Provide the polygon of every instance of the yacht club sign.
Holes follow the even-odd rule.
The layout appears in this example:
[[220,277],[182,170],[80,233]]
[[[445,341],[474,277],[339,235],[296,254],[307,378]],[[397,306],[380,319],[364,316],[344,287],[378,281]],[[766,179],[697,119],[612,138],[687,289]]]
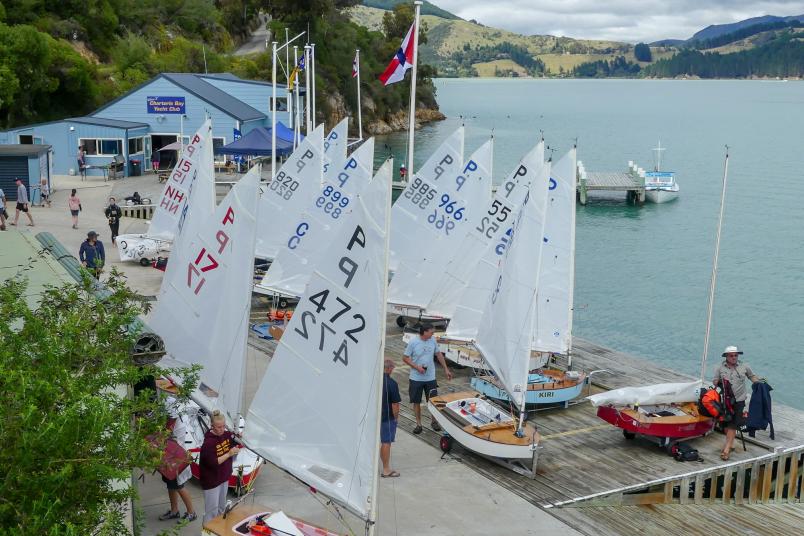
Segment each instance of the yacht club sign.
[[152,114],[185,114],[185,97],[173,97],[147,96],[147,113]]

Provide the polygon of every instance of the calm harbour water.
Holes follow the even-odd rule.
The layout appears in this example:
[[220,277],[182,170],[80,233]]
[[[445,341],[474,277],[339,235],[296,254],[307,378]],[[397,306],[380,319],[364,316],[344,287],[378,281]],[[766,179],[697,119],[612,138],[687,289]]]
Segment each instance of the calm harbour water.
[[[664,148],[662,168],[675,171],[681,188],[680,199],[669,204],[636,206],[626,204],[624,198],[592,198],[586,207],[578,206],[577,221],[574,335],[640,356],[694,376],[699,374],[725,146],[730,145],[729,179],[707,375],[709,379],[725,345],[735,344],[745,351],[744,359],[774,387],[774,400],[804,409],[802,358],[804,349],[804,84],[798,82],[725,81],[546,80],[438,79],[438,103],[448,119],[416,132],[416,170],[440,141],[463,122],[468,130],[464,156],[468,156],[493,132],[495,138],[494,179],[498,184],[543,132],[557,160],[578,138],[578,157],[589,171],[623,171],[630,159],[647,169],[653,168],[653,149],[660,138]],[[405,132],[377,139],[377,161],[392,153],[398,159],[405,153]]]

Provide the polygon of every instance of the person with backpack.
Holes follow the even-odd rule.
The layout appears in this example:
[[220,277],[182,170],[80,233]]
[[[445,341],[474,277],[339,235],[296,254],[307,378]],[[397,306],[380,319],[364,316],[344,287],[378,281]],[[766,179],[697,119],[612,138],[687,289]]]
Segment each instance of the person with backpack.
[[[745,420],[744,416],[745,404],[748,394],[745,384],[746,379],[756,383],[760,379],[755,375],[750,366],[746,363],[739,362],[739,356],[744,353],[735,346],[727,346],[722,355],[725,359],[715,370],[713,384],[722,388],[725,408],[733,410],[733,417],[725,423],[726,440],[720,455],[721,459],[725,461],[729,459],[732,450],[737,430],[743,426]],[[733,408],[729,408],[729,395],[733,396]]]

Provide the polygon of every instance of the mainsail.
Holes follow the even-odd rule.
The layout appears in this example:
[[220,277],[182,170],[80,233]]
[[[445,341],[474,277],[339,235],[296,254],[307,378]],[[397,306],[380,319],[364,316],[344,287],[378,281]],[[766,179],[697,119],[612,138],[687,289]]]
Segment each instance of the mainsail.
[[576,151],[574,147],[556,164],[552,166],[549,188],[540,276],[538,287],[538,300],[532,349],[544,352],[567,353],[571,345],[572,304],[574,284],[574,270],[576,189],[575,184]]
[[504,254],[512,231],[512,223],[527,194],[528,186],[541,175],[544,165],[544,144],[540,141],[520,162],[507,179],[498,189],[486,212],[464,241],[459,250],[461,254],[453,258],[449,263],[440,278],[438,291],[427,308],[428,313],[451,318],[447,331],[447,337],[459,340],[470,341],[475,338],[488,295],[492,290],[500,257]]
[[242,413],[242,390],[250,305],[253,252],[256,230],[256,216],[259,194],[260,168],[257,164],[232,188],[211,217],[191,212],[184,233],[178,238],[163,280],[158,301],[149,322],[163,339],[170,359],[163,360],[169,367],[174,363],[185,366],[202,364],[199,387],[193,398],[206,410],[220,409],[228,416],[230,424],[237,422],[237,416]]
[[435,223],[427,223],[427,219],[438,206],[444,188],[454,188],[454,178],[459,175],[463,161],[464,127],[460,127],[446,139],[412,178],[393,206],[392,211],[392,224],[390,270],[396,271],[402,261],[413,267],[424,260],[421,251],[423,240],[429,240],[431,236],[423,237],[419,234],[422,228],[431,225],[435,228]]
[[367,139],[340,167],[331,167],[317,197],[308,202],[303,213],[291,219],[292,224],[290,232],[283,236],[284,244],[260,283],[255,287],[258,291],[278,293],[301,297],[310,276],[324,254],[333,234],[338,231],[346,219],[347,214],[353,209],[351,204],[357,195],[368,185],[371,178],[373,164],[374,138]]
[[384,349],[388,232],[392,163],[384,164],[366,189],[353,200],[353,209],[340,229],[328,238],[329,246],[316,266],[297,308],[281,339],[248,411],[244,439],[249,448],[364,518],[369,516],[373,484],[378,476],[376,462],[379,439],[379,407]]
[[549,162],[541,168],[531,185],[523,206],[519,210],[504,256],[500,260],[492,291],[487,297],[475,344],[479,352],[494,371],[517,407],[524,410],[531,350],[531,341],[542,252],[550,166]]
[[323,144],[323,124],[319,126],[307,136],[290,156],[278,171],[276,176],[268,185],[264,186],[258,209],[258,233],[255,251],[255,257],[274,259],[286,240],[298,215],[320,189],[322,180]]
[[170,249],[169,245],[180,231],[191,207],[209,215],[214,211],[216,203],[211,131],[211,122],[208,118],[191,139],[169,177],[155,209],[148,231],[141,234],[129,234],[119,235],[116,242],[121,261],[136,261],[142,258],[150,258]]
[[323,171],[325,175],[330,171],[330,166],[340,167],[347,157],[348,131],[348,116],[338,123],[325,138],[323,144],[324,152]]
[[475,151],[455,177],[441,180],[435,201],[430,205],[428,217],[415,220],[415,228],[396,229],[391,232],[405,233],[416,238],[419,258],[413,260],[401,258],[389,288],[389,303],[417,307],[424,310],[437,290],[439,279],[435,274],[439,274],[445,265],[457,254],[464,239],[473,227],[479,224],[481,213],[485,211],[491,197],[491,177],[493,140],[492,138]]

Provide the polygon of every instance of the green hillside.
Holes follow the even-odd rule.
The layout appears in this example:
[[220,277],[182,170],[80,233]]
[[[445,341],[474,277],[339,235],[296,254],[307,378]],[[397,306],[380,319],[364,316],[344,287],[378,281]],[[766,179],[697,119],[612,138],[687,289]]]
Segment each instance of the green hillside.
[[[459,19],[459,17],[425,0],[420,10],[422,15],[431,15],[442,18],[449,19]],[[392,10],[396,6],[403,3],[410,3],[410,0],[362,0],[362,5],[383,10]]]

